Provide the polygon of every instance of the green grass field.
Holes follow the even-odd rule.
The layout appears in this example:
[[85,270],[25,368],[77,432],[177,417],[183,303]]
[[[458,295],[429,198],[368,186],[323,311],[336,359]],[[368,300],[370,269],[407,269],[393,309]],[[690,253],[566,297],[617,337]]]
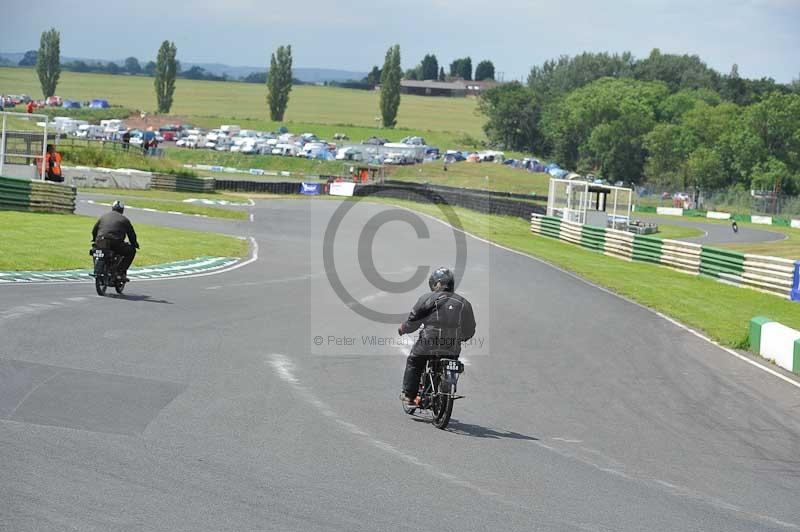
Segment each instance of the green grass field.
[[496,163],[477,163],[461,162],[448,165],[448,170],[444,172],[444,167],[441,161],[421,165],[392,167],[387,169],[387,178],[417,182],[427,182],[432,184],[528,194],[534,194],[547,197],[550,176],[543,173],[534,173]]
[[[3,229],[3,236],[0,240],[0,270],[8,271],[19,270],[59,270],[91,267],[91,259],[88,254],[90,246],[92,228],[96,220],[87,216],[0,211],[0,225]],[[135,227],[141,247],[137,254],[134,265],[144,266],[203,256],[241,257],[248,253],[248,242],[231,236],[161,227],[137,223]],[[39,239],[30,237],[39,234]]]
[[[314,86],[297,86],[292,89],[284,123],[272,122],[269,118],[265,85],[233,82],[214,82],[177,79],[172,114],[204,128],[235,122],[243,127],[270,130],[286,125],[294,132],[309,130],[318,135],[331,138],[335,132],[347,133],[354,141],[376,134],[397,140],[406,135],[422,133],[431,144],[446,147],[465,135],[483,139],[483,118],[476,114],[476,100],[472,98],[439,98],[402,95],[396,130],[377,129],[375,117],[379,117],[378,92]],[[101,97],[106,98],[114,105],[151,112],[157,107],[152,78],[134,76],[62,72],[56,93],[65,98],[84,100]],[[0,93],[26,93],[36,98],[42,94],[34,68],[0,68]]]

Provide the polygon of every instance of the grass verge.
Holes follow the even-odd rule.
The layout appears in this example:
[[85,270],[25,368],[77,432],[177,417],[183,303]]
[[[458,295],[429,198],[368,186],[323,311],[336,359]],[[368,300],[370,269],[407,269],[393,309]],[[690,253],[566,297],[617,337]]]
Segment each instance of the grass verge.
[[128,189],[80,187],[78,190],[81,192],[113,197],[133,197],[141,199],[154,199],[161,200],[182,201],[186,199],[200,199],[223,200],[239,202],[247,201],[238,196],[225,193],[204,193],[182,192],[176,192],[157,190],[146,190]]
[[705,233],[702,230],[690,227],[664,224],[659,224],[659,229],[658,233],[647,235],[661,239],[682,239],[701,236]]
[[201,215],[216,218],[239,220],[243,220],[248,218],[248,214],[245,210],[223,208],[191,203],[185,203],[179,201],[140,199],[132,198],[124,202],[127,207],[147,209],[152,209],[164,212],[175,212],[190,215]]
[[[38,271],[91,268],[91,259],[88,254],[90,246],[92,228],[96,220],[91,217],[75,215],[47,214],[7,211],[0,211],[0,226],[2,230],[0,241],[0,270],[34,270]],[[247,241],[230,236],[140,224],[134,224],[141,247],[133,265],[144,266],[205,256],[243,257],[248,251]]]

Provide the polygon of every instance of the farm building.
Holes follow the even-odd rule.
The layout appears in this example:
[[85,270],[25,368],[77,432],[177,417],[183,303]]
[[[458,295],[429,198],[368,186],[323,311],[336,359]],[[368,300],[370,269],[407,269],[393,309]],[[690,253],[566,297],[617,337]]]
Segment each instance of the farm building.
[[430,80],[419,81],[415,80],[401,80],[401,92],[405,94],[429,96],[463,97],[468,95],[475,96],[479,95],[484,91],[499,84],[494,81],[468,81],[460,80],[445,82]]

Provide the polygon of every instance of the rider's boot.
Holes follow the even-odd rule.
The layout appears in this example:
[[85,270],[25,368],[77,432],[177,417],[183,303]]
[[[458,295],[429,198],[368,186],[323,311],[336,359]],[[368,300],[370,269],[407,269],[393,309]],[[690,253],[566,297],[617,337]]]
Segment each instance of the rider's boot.
[[417,407],[419,406],[418,402],[419,398],[415,396],[412,397],[408,395],[404,392],[403,391],[400,395],[400,399],[408,406],[413,407]]

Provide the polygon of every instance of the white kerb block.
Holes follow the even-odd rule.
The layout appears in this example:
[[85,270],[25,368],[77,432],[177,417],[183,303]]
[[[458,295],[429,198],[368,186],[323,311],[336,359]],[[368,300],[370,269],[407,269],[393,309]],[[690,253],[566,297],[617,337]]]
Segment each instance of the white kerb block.
[[771,322],[763,325],[761,329],[761,336],[760,355],[768,359],[772,359],[781,367],[789,371],[793,371],[794,342],[800,337],[800,332],[776,322]]

